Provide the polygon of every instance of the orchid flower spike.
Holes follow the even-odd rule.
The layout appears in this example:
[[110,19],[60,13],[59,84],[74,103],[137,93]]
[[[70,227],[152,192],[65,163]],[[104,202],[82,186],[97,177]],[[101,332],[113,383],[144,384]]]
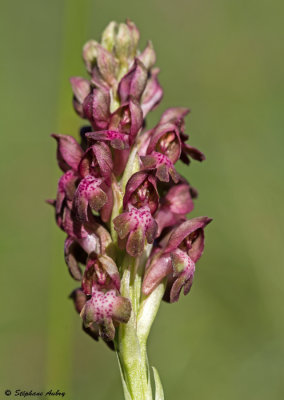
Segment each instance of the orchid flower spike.
[[[152,43],[148,42],[142,53],[138,48],[139,32],[132,20],[125,23],[111,22],[104,31],[100,42],[91,40],[83,47],[83,59],[89,78],[74,77],[70,79],[75,112],[86,121],[80,131],[80,142],[70,135],[52,134],[57,143],[57,161],[62,173],[58,183],[56,199],[47,201],[54,206],[57,225],[66,233],[64,256],[69,272],[77,287],[70,296],[82,321],[83,330],[96,342],[100,338],[117,352],[126,399],[152,399],[148,360],[145,349],[147,337],[161,301],[177,302],[181,293],[188,294],[192,285],[197,263],[204,250],[204,231],[211,219],[207,217],[186,218],[193,209],[197,191],[177,172],[176,165],[179,160],[189,165],[190,159],[201,161],[205,159],[204,153],[187,143],[189,137],[185,127],[185,118],[190,110],[180,107],[165,110],[156,126],[145,131],[147,114],[158,106],[163,96],[163,91],[158,79],[159,68],[155,67],[156,56]],[[162,399],[162,386],[155,371],[156,399]]]

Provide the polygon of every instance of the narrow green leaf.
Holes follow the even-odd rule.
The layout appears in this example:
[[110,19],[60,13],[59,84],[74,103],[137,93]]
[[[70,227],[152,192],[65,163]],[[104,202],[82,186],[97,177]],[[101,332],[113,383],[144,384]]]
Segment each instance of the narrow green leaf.
[[123,373],[121,364],[118,353],[116,352],[117,357],[118,361],[119,367],[121,378],[124,394],[124,396],[125,400],[132,400],[132,398],[128,390],[128,388],[124,378],[124,374]]
[[164,400],[164,394],[163,389],[158,372],[155,367],[152,366],[154,376],[155,384],[155,400]]

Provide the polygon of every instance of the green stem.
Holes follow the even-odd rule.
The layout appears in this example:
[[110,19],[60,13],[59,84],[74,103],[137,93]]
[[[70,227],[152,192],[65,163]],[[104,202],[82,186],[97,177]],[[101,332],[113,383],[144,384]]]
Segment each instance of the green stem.
[[122,268],[121,295],[130,299],[132,306],[132,313],[130,319],[127,324],[120,324],[116,340],[116,349],[120,366],[125,398],[127,400],[153,400],[150,378],[150,372],[147,354],[147,339],[153,322],[158,310],[165,288],[164,282],[159,285],[149,296],[141,296],[141,289],[143,274],[145,268],[145,264],[151,250],[151,246],[147,246],[143,255],[139,258],[134,258],[126,255],[123,261]]

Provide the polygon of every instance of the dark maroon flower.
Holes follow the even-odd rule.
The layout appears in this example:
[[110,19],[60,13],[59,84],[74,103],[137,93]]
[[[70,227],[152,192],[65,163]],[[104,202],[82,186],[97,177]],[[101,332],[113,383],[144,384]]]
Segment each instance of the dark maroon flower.
[[83,105],[83,109],[84,117],[88,119],[92,125],[94,130],[102,130],[107,128],[109,124],[110,120],[110,95],[109,90],[103,87],[98,87],[92,90],[94,91],[88,95],[85,99]]
[[82,272],[80,267],[80,263],[85,265],[87,255],[79,244],[70,237],[66,237],[68,238],[65,240],[64,251],[65,261],[69,271],[70,275],[76,280],[81,281],[82,277]]
[[123,213],[116,217],[113,222],[116,231],[121,240],[127,238],[126,246],[126,250],[128,254],[134,257],[138,256],[143,252],[145,244],[145,238],[148,243],[153,243],[156,236],[157,228],[157,224],[153,218],[150,211],[149,207],[145,206],[138,209],[133,206],[129,203],[129,211]]
[[95,211],[99,211],[107,201],[107,196],[105,192],[101,188],[102,182],[103,184],[103,179],[94,177],[88,174],[84,179],[82,179],[77,188],[74,197],[74,209],[79,219],[84,222],[88,220],[88,207]]
[[142,127],[143,121],[143,114],[140,106],[138,102],[133,98],[131,98],[128,103],[126,103],[117,109],[111,116],[109,125],[107,130],[123,133],[129,135],[129,142],[131,146],[135,138],[138,133]]
[[81,288],[76,288],[78,289],[73,290],[70,295],[69,298],[70,298],[74,301],[74,305],[77,312],[80,313],[82,310],[87,300],[87,296],[86,295]]
[[186,215],[193,210],[194,206],[192,199],[191,189],[189,185],[185,183],[181,183],[171,188],[163,199],[161,206],[155,218],[158,224],[158,235],[166,227],[174,226],[179,222],[181,222],[186,219]]
[[184,117],[189,113],[189,109],[185,108],[168,108],[163,114],[160,120],[160,124],[170,123],[174,124],[178,127],[181,141],[181,153],[180,158],[184,163],[189,164],[190,162],[189,156],[195,160],[202,162],[201,161],[205,160],[205,155],[200,151],[194,147],[191,146],[186,143],[186,140],[190,137],[184,133],[185,126]]
[[109,148],[106,144],[102,142],[98,142],[91,146],[87,150],[82,157],[78,167],[78,171],[82,177],[86,177],[87,175],[91,175],[95,177],[99,177],[108,178],[110,177],[113,169],[113,164],[111,152]]
[[169,123],[164,124],[159,124],[152,134],[147,150],[147,154],[150,154],[155,151],[161,153],[167,157],[173,164],[179,159],[181,152],[181,142],[178,129],[177,129],[176,125]]
[[152,214],[156,211],[159,204],[159,195],[157,189],[156,180],[154,176],[145,171],[141,171],[134,174],[129,180],[127,184],[125,189],[125,193],[123,201],[123,205],[124,209],[127,209],[127,205],[131,204],[138,209],[145,206],[148,206]]
[[196,263],[201,256],[204,248],[204,229],[213,219],[206,217],[197,217],[192,219],[191,219],[184,222],[176,228],[172,232],[167,245],[165,249],[165,253],[169,253],[178,248],[186,252],[191,258]]
[[184,251],[177,249],[171,254],[171,256],[173,271],[167,283],[167,287],[166,292],[163,299],[171,303],[178,301],[182,289],[183,287],[184,295],[188,294],[191,288],[193,281],[195,269],[195,264],[191,257],[187,255]]
[[167,244],[160,243],[161,249],[155,253],[153,255],[145,274],[142,287],[142,291],[146,295],[151,293],[165,277],[168,277],[168,287],[165,299],[171,302],[176,301],[183,286],[186,295],[191,287],[195,266],[195,264],[201,256],[204,248],[204,229],[207,224],[211,222],[211,219],[207,217],[197,217],[182,223],[174,229],[170,235],[166,237]]
[[82,281],[82,289],[86,295],[92,295],[93,292],[97,290],[106,290],[115,289],[119,291],[120,287],[120,277],[118,269],[113,259],[106,255],[102,255],[98,256],[93,253],[89,255],[87,262],[86,267]]
[[[91,220],[91,216],[89,214],[88,218],[93,222],[82,223],[72,216],[71,212],[68,207],[65,207],[64,212],[62,224],[62,229],[67,233],[68,247],[72,245],[71,240],[79,245],[86,254],[87,255],[94,253],[98,255],[104,254],[111,241],[110,235],[106,229],[101,225]],[[77,257],[74,253],[75,259]]]
[[83,151],[80,146],[77,142],[72,136],[67,135],[55,134],[50,135],[57,140],[57,158],[59,167],[65,172],[70,169],[77,170],[80,161],[83,154]]
[[71,205],[76,189],[76,183],[78,179],[78,177],[77,173],[72,170],[67,170],[69,171],[65,172],[59,180],[58,185],[56,203],[56,212],[58,215],[61,211],[65,200],[70,202]]
[[195,160],[200,162],[205,160],[205,156],[201,151],[196,148],[191,146],[184,142],[187,140],[188,136],[183,134],[182,136],[181,134],[182,142],[182,148],[181,159],[184,163],[188,165],[190,162],[190,157]]
[[128,149],[129,147],[129,141],[130,137],[128,134],[112,130],[106,130],[104,131],[90,132],[86,134],[86,137],[90,138],[90,139],[102,141],[107,142],[109,142],[112,148],[120,150]]

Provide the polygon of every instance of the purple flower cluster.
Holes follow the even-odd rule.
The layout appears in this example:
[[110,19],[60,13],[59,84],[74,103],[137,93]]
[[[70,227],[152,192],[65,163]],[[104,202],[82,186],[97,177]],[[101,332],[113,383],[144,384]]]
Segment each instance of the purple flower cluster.
[[[63,174],[59,181],[56,200],[50,202],[55,208],[57,225],[67,234],[64,251],[66,264],[72,277],[81,284],[72,294],[76,309],[81,314],[84,330],[97,340],[99,336],[112,343],[118,323],[127,323],[131,314],[131,301],[120,294],[121,272],[120,268],[121,254],[127,254],[131,257],[141,257],[147,244],[153,245],[143,273],[142,293],[147,296],[166,278],[167,282],[164,300],[171,302],[177,301],[182,289],[187,295],[192,284],[196,263],[202,254],[204,246],[204,228],[212,220],[204,216],[187,220],[186,215],[193,210],[193,200],[198,194],[174,168],[178,159],[189,165],[190,158],[200,161],[204,160],[204,154],[188,144],[184,119],[189,111],[184,108],[170,108],[163,113],[159,122],[153,129],[145,130],[145,120],[147,113],[156,107],[162,99],[163,92],[157,78],[159,70],[154,67],[156,56],[151,43],[140,53],[137,49],[139,32],[131,20],[123,24],[110,23],[103,34],[101,44],[91,40],[84,46],[83,57],[90,79],[76,77],[70,78],[74,95],[73,104],[76,112],[89,123],[81,129],[81,145],[72,136],[56,134],[52,135],[57,140],[57,160]],[[138,162],[123,186],[125,172],[130,170],[133,151]],[[118,211],[114,214],[118,195],[122,198]]]

